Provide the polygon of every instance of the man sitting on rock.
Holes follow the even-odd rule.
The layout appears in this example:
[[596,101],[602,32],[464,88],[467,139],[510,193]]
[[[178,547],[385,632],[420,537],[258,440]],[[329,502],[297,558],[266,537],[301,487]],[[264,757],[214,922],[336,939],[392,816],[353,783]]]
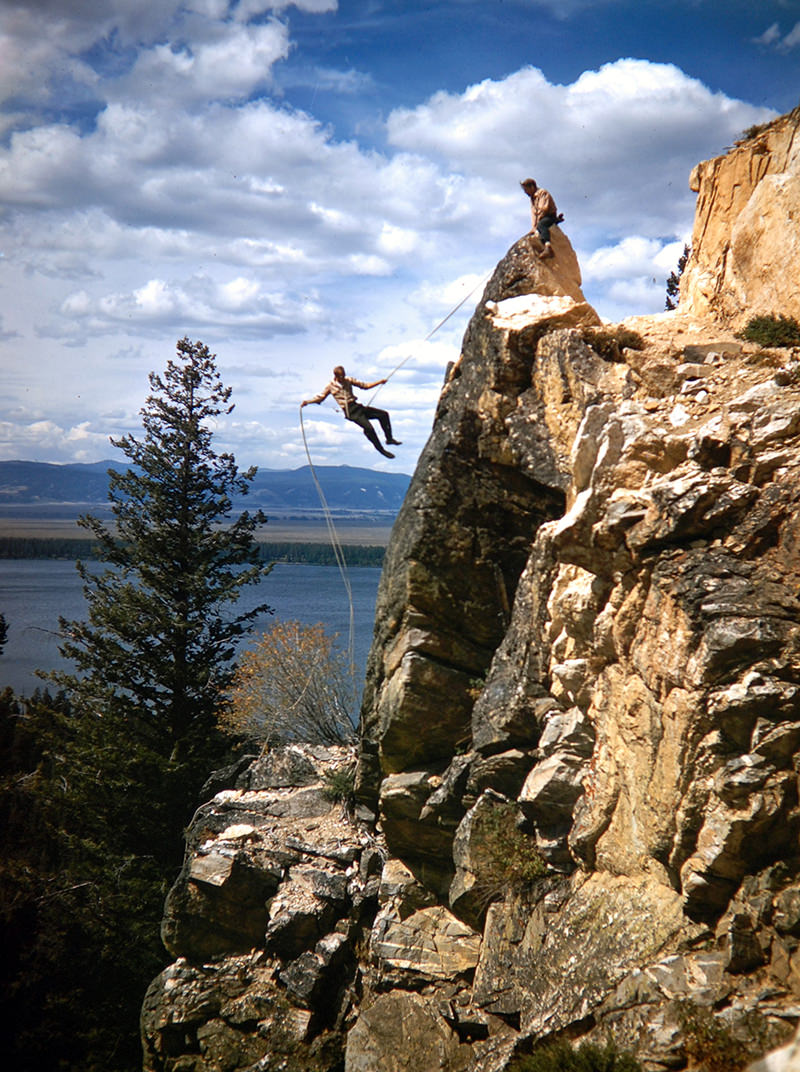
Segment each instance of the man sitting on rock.
[[366,406],[356,400],[352,387],[368,390],[386,383],[386,379],[381,379],[372,383],[367,383],[346,376],[344,368],[337,365],[333,370],[333,379],[320,394],[310,399],[301,401],[301,408],[311,404],[319,404],[331,394],[342,410],[346,419],[359,425],[376,450],[388,458],[394,458],[394,454],[386,450],[380,443],[375,431],[369,422],[376,419],[381,425],[387,444],[400,445],[400,441],[393,439],[389,414],[385,410],[370,406]]
[[546,189],[538,187],[536,182],[531,178],[527,178],[520,184],[531,200],[532,227],[530,233],[536,231],[543,247],[542,251],[537,254],[541,259],[552,258],[554,254],[550,241],[550,229],[564,218],[559,215],[555,202],[551,195]]

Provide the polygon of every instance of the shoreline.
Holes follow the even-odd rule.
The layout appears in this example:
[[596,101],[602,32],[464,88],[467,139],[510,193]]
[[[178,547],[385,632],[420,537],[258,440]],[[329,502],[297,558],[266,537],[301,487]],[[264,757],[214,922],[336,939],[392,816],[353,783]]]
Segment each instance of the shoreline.
[[[48,540],[88,540],[93,538],[72,519],[32,518],[1,518],[0,523],[0,538]],[[330,538],[326,522],[321,519],[278,519],[267,524],[256,533],[255,539],[258,544],[292,543],[329,544]],[[371,521],[349,517],[339,518],[334,517],[333,522],[339,542],[344,546],[355,545],[386,548],[393,525],[387,521]]]

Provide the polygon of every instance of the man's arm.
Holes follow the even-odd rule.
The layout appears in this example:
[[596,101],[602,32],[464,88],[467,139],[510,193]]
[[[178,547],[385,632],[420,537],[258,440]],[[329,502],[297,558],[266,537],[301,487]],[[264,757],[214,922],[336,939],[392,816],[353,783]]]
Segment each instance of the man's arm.
[[302,408],[310,404],[319,404],[331,394],[331,387],[329,383],[324,390],[319,394],[307,400],[303,400],[301,403],[301,408]]
[[356,380],[351,378],[349,382],[360,389],[368,390],[386,383],[387,379],[386,378],[380,379],[372,383],[368,383]]

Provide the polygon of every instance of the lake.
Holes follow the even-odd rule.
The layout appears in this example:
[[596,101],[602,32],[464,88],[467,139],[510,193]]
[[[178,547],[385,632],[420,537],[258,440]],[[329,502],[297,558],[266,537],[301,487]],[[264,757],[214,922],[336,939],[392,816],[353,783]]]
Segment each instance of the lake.
[[[85,618],[86,608],[81,582],[73,562],[38,559],[34,560],[0,560],[0,611],[5,617],[8,628],[8,639],[0,659],[0,689],[9,686],[19,695],[27,695],[46,684],[34,675],[35,670],[65,669],[69,666],[59,655],[58,616],[78,620]],[[305,624],[322,622],[328,632],[338,634],[341,646],[346,648],[349,632],[349,603],[346,589],[339,570],[334,567],[278,563],[261,583],[244,589],[236,610],[246,610],[263,602],[268,603],[275,613],[254,619],[252,637],[244,639],[244,646],[271,626],[277,620],[297,620]],[[381,570],[376,568],[350,568],[347,575],[352,592],[354,613],[354,651],[357,679],[361,684],[372,637],[375,601]]]

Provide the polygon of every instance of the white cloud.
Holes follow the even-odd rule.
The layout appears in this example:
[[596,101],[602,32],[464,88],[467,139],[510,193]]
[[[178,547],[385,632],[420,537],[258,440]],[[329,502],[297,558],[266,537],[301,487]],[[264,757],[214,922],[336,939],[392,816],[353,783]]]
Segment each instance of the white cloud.
[[[560,86],[549,83],[538,69],[526,68],[501,81],[486,80],[461,94],[439,93],[415,109],[398,109],[388,117],[390,143],[409,152],[429,155],[463,176],[481,175],[485,191],[512,210],[518,181],[530,174],[551,191],[565,216],[567,233],[589,230],[595,240],[632,233],[657,236],[671,234],[679,218],[685,218],[694,202],[686,181],[695,162],[730,143],[746,126],[773,113],[716,94],[672,65],[625,58],[579,77],[572,85]],[[709,146],[709,131],[719,139],[718,146]]]
[[318,14],[337,10],[337,0],[240,0],[234,11],[236,18],[242,20],[251,18],[269,11],[279,12],[291,7],[313,14]]
[[633,277],[643,274],[672,271],[683,249],[683,242],[674,242],[664,243],[656,239],[650,239],[639,236],[628,236],[615,245],[598,248],[581,259],[583,275],[586,280],[603,280]]
[[89,462],[108,457],[111,452],[108,434],[92,430],[88,420],[66,428],[52,420],[42,420],[27,422],[0,420],[0,454],[4,458],[39,460]]
[[210,39],[177,47],[167,44],[159,44],[140,55],[131,70],[114,85],[114,94],[122,100],[130,97],[157,102],[169,100],[172,106],[206,105],[209,100],[235,100],[245,98],[269,81],[273,64],[289,55],[288,29],[285,24],[274,20],[264,24],[228,27],[220,24]]
[[753,43],[766,48],[773,48],[780,52],[786,53],[800,45],[800,21],[798,21],[788,33],[783,35],[779,22],[772,23],[760,36],[753,39]]
[[[3,320],[0,353],[6,375],[5,443],[34,457],[108,456],[107,436],[135,424],[149,370],[163,367],[174,339],[186,335],[209,342],[236,386],[237,416],[221,428],[224,449],[246,450],[242,462],[302,463],[297,414],[298,399],[322,387],[337,362],[369,380],[394,373],[379,398],[400,424],[405,449],[393,467],[409,468],[427,433],[447,362],[457,357],[459,340],[486,278],[510,244],[528,228],[528,206],[518,181],[530,173],[550,188],[567,217],[565,228],[581,256],[587,295],[607,316],[662,308],[665,278],[677,261],[695,202],[686,182],[690,168],[772,113],[717,95],[672,66],[625,59],[557,86],[532,67],[452,93],[437,93],[418,107],[389,114],[384,151],[337,137],[336,131],[271,96],[274,67],[291,52],[285,3],[262,0],[165,0],[161,5],[109,0],[93,18],[94,0],[46,0],[54,31],[40,35],[39,71],[60,69],[94,101],[90,121],[55,120],[46,106],[57,82],[27,78],[25,45],[35,46],[42,15],[35,2],[3,11],[3,29],[15,45],[9,89],[24,100],[13,115],[14,131],[0,150]],[[320,461],[383,465],[358,430],[332,411],[309,417],[307,429]],[[86,51],[113,32],[131,51],[108,57],[103,71],[89,68]],[[357,86],[360,74],[328,71],[328,88],[340,93]],[[293,5],[311,13],[335,9],[330,0],[309,0]],[[109,414],[109,397],[123,416]]]
[[[280,293],[271,293],[256,281],[242,276],[219,283],[206,274],[197,274],[182,282],[153,278],[131,292],[106,293],[95,299],[84,289],[69,294],[61,305],[60,312],[63,322],[55,321],[41,333],[59,338],[71,334],[74,342],[95,335],[114,333],[123,325],[135,323],[140,331],[182,331],[182,325],[191,325],[192,331],[213,327],[234,329],[243,334],[256,333],[264,339],[279,334],[294,334],[308,329],[323,318],[319,303],[308,297],[304,301],[290,300]],[[70,333],[64,326],[71,324]]]

